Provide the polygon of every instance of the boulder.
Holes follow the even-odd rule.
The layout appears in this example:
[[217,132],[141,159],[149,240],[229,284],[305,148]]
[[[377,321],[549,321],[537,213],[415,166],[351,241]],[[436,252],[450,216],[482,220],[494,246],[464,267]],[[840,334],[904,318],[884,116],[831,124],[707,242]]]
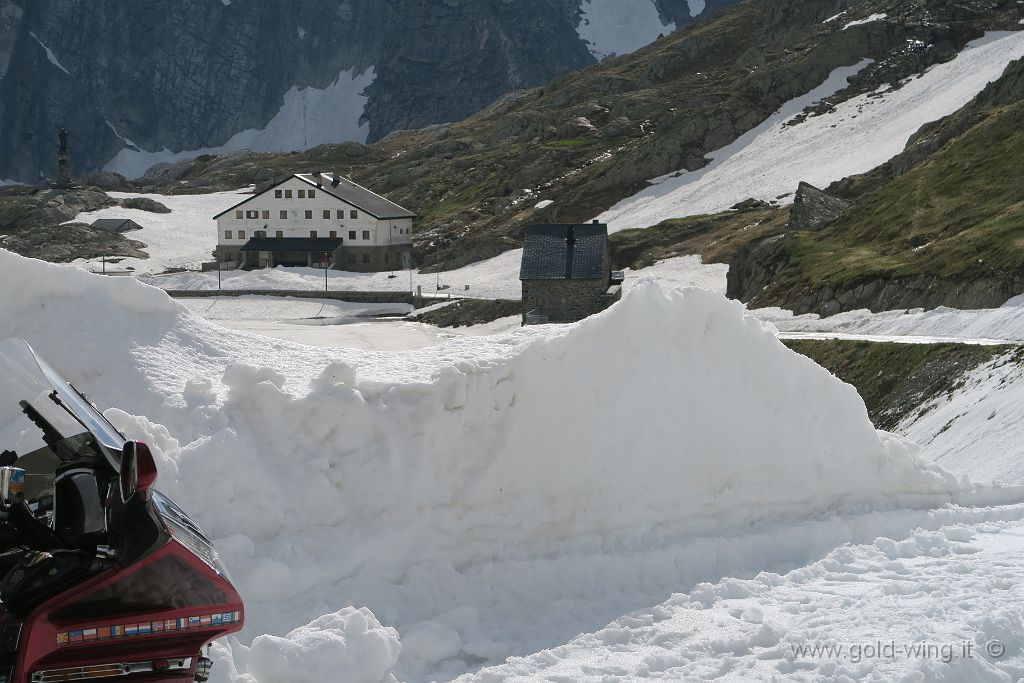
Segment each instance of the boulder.
[[170,213],[171,209],[161,203],[149,198],[141,197],[134,197],[121,200],[120,204],[123,208],[140,210],[155,213]]
[[846,212],[851,205],[849,201],[829,194],[805,182],[801,182],[797,190],[791,212],[790,227],[799,230],[817,230],[836,220]]

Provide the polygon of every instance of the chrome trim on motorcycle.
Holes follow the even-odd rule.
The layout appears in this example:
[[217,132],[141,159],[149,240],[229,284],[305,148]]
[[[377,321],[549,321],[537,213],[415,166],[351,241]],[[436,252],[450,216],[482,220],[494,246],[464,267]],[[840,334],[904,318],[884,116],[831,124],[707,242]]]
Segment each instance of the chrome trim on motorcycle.
[[187,671],[192,667],[192,656],[184,658],[162,659],[157,661],[166,663],[166,667],[157,667],[154,661],[103,664],[71,668],[40,671],[31,674],[31,683],[56,683],[68,681],[75,681],[124,676],[140,673]]

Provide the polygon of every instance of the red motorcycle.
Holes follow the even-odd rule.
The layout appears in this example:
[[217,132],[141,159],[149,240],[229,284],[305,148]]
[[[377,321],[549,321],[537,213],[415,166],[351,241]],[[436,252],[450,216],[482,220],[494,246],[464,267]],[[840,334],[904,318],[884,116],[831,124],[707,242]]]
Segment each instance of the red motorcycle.
[[47,683],[61,681],[154,681],[182,683],[207,680],[212,663],[202,652],[214,640],[243,629],[243,603],[207,536],[174,502],[154,489],[158,471],[151,453],[144,443],[126,440],[85,397],[34,353],[26,342],[14,339],[0,342],[0,658],[0,683]]

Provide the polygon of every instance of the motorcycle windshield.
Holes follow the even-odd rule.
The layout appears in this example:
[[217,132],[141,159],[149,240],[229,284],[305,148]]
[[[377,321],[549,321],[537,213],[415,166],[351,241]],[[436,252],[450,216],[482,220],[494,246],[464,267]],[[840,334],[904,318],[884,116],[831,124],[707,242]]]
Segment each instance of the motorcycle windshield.
[[61,464],[84,458],[104,457],[115,467],[124,439],[102,416],[96,409],[50,367],[38,358],[27,343],[17,338],[0,341],[0,445],[2,464],[17,466],[27,471],[26,498],[30,500],[46,495],[55,469]]

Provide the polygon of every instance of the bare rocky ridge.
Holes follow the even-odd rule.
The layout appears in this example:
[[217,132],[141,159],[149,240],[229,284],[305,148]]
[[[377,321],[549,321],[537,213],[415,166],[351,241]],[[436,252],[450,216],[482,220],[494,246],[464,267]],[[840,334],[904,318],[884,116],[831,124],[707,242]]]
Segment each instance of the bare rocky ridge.
[[144,243],[80,223],[70,223],[81,213],[117,205],[116,201],[97,188],[88,187],[69,190],[38,190],[26,187],[9,187],[0,191],[0,247],[21,255],[53,262],[68,262],[83,258],[92,258],[101,256],[147,258]]
[[[374,75],[364,115],[373,141],[395,130],[463,119],[509,91],[540,85],[561,74],[596,62],[577,32],[582,0],[444,0],[306,0],[296,3],[261,0],[228,3],[215,0],[153,0],[141,4],[119,0],[0,0],[0,177],[34,181],[40,172],[54,175],[56,129],[63,126],[72,130],[72,164],[76,175],[99,169],[129,142],[147,151],[181,151],[217,147],[242,130],[263,128],[280,109],[285,94],[293,87],[326,88],[343,72]],[[690,21],[686,0],[654,0],[666,21]],[[735,0],[714,0],[710,9]]]

